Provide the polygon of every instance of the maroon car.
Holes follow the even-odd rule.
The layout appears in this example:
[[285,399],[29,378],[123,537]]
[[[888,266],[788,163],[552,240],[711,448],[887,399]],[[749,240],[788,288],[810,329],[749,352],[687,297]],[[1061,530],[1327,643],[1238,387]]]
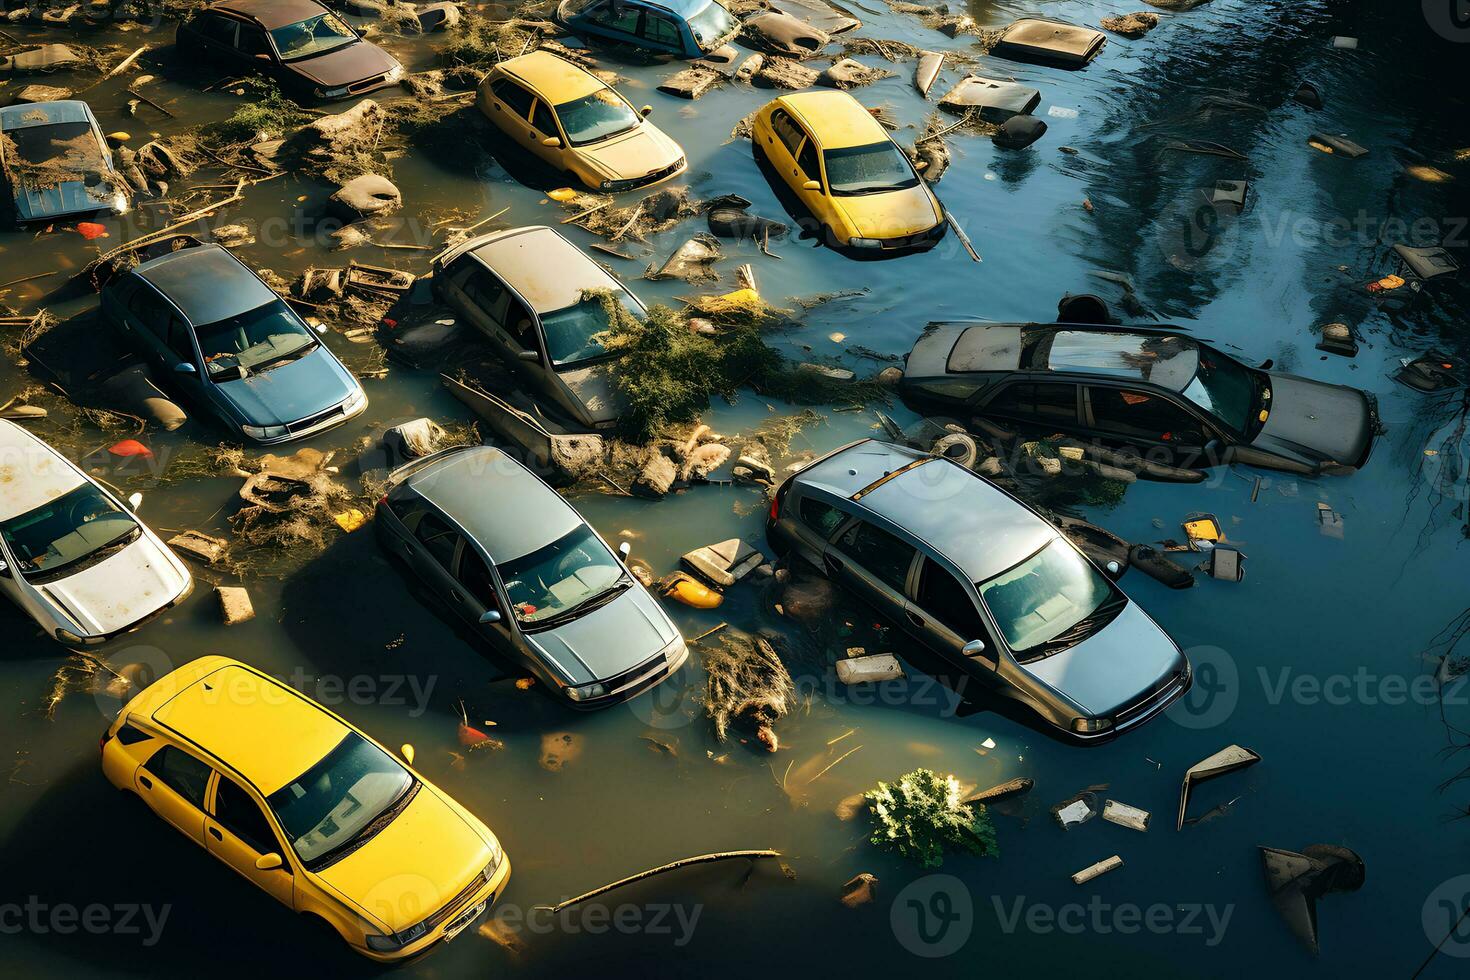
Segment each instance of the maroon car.
[[366,40],[337,15],[312,0],[223,0],[196,13],[178,26],[176,42],[180,55],[188,62],[225,72],[259,72],[275,79],[287,93],[298,99],[329,101],[358,96],[398,82],[404,73],[401,64],[387,52]]

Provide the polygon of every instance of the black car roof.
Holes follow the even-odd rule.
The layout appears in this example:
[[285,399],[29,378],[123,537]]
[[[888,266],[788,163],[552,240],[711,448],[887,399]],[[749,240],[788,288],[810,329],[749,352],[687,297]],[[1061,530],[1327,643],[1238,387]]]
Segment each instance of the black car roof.
[[1020,370],[1086,375],[1124,380],[1141,380],[1179,392],[1191,382],[1198,368],[1199,342],[1173,327],[1109,327],[1086,324],[981,324],[968,325],[959,334],[946,362],[948,373],[1006,372]]

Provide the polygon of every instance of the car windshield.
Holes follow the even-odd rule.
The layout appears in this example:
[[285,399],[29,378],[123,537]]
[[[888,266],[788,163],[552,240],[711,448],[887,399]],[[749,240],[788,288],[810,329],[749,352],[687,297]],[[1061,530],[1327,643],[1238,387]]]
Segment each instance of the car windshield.
[[600,541],[589,526],[584,524],[553,543],[520,558],[500,564],[499,568],[514,614],[519,622],[530,624],[541,623],[565,614],[617,588],[623,580],[623,569],[620,562]]
[[1255,379],[1251,371],[1231,358],[1203,346],[1199,350],[1199,365],[1195,377],[1183,391],[1184,396],[1201,408],[1211,413],[1239,432],[1250,433],[1253,427],[1257,391]]
[[[599,336],[611,328],[607,310],[601,296],[585,296],[577,304],[542,316],[541,320],[547,344],[554,366],[563,367],[604,356],[608,353]],[[615,294],[618,301],[629,315],[641,319],[643,314],[631,304],[627,296],[620,292]]]
[[352,842],[398,802],[414,783],[407,770],[381,749],[354,732],[349,732],[335,748],[304,773],[266,799],[299,857],[310,868],[340,848]]
[[90,185],[100,183],[110,168],[90,123],[83,121],[29,126],[5,131],[1,137],[5,168],[17,183],[39,189],[48,189],[66,181],[82,179]]
[[605,87],[584,97],[556,105],[556,112],[571,144],[575,146],[596,142],[627,131],[637,126],[642,118],[611,89]]
[[329,12],[299,22],[272,30],[270,34],[278,53],[283,60],[289,61],[316,56],[354,42],[356,37],[351,28],[334,14]]
[[918,178],[902,153],[890,140],[868,145],[824,151],[827,178],[834,196],[854,196],[910,188],[918,184]]
[[721,39],[734,30],[738,23],[735,17],[719,3],[712,2],[687,20],[696,41],[703,50],[709,50]]
[[1009,646],[1023,663],[1027,661],[1025,654],[1060,636],[1094,613],[1113,596],[1113,591],[1107,580],[1069,544],[1058,537],[1032,557],[989,581],[978,585],[980,593]]
[[229,380],[294,357],[315,346],[319,342],[310,331],[282,301],[277,300],[237,316],[196,328],[199,345],[209,376],[215,380]]
[[0,524],[0,534],[24,576],[47,574],[77,564],[98,553],[132,538],[139,530],[138,524],[94,484],[86,483],[50,502]]

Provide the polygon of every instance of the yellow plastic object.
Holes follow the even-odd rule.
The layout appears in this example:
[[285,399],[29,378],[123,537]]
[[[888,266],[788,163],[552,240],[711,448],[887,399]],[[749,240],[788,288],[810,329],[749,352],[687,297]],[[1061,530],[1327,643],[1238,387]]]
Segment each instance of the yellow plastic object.
[[712,609],[717,607],[723,602],[723,594],[704,585],[684,573],[676,573],[667,583],[663,591],[664,595],[697,609]]
[[106,134],[106,140],[113,145],[125,144],[131,140],[131,135],[124,131],[117,131]]
[[560,202],[565,202],[573,199],[577,196],[577,192],[573,189],[568,187],[564,187],[551,190],[547,192],[547,196],[551,199]]
[[1190,540],[1203,540],[1213,542],[1217,542],[1223,539],[1223,532],[1216,518],[1210,515],[1203,515],[1183,522],[1183,528]]
[[341,513],[334,515],[335,522],[346,532],[350,533],[359,529],[364,526],[368,519],[367,515],[361,510],[354,508]]
[[1394,290],[1403,287],[1406,282],[1402,277],[1395,275],[1389,275],[1377,281],[1375,284],[1379,289],[1386,291]]

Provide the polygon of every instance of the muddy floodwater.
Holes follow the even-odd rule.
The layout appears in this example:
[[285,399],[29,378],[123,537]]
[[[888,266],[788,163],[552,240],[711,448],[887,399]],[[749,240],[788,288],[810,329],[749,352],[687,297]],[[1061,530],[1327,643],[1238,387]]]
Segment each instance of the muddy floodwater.
[[[983,57],[975,71],[1040,88],[1047,134],[1027,150],[1003,150],[983,135],[954,135],[950,168],[934,189],[984,258],[977,265],[951,233],[930,253],[860,263],[809,241],[725,242],[718,283],[643,280],[643,272],[704,226],[696,217],[604,261],[648,302],[735,289],[735,266],[748,261],[768,302],[841,292],[769,339],[796,360],[842,364],[864,377],[898,361],[929,320],[1050,321],[1064,292],[1100,294],[1125,321],[1176,323],[1247,360],[1373,393],[1386,431],[1359,472],[1320,479],[1234,466],[1197,485],[1137,481],[1118,498],[1068,508],[1133,542],[1179,539],[1186,514],[1210,512],[1247,557],[1244,579],[1173,591],[1134,570],[1120,582],[1194,661],[1195,690],[1165,716],[1098,748],[1068,745],[961,682],[872,611],[840,604],[810,630],[778,612],[779,587],[763,578],[732,586],[718,610],[665,604],[687,638],[719,626],[775,635],[800,692],[771,755],[742,727],[720,743],[703,709],[702,640],[684,670],[652,693],[599,713],[573,713],[449,622],[380,551],[370,526],[237,575],[197,565],[194,595],[166,616],[100,650],[111,665],[142,664],[155,674],[210,653],[242,659],[306,691],[388,745],[413,744],[419,769],[498,833],[514,869],[494,912],[516,949],[471,929],[399,974],[426,977],[665,975],[1341,977],[1467,975],[1470,923],[1455,923],[1470,898],[1469,684],[1460,684],[1467,594],[1467,402],[1461,390],[1426,395],[1391,380],[1405,357],[1470,349],[1465,278],[1442,277],[1409,305],[1380,303],[1364,286],[1393,272],[1392,243],[1467,245],[1470,127],[1464,90],[1470,32],[1433,3],[1308,0],[1218,0],[1173,13],[1138,41],[1111,35],[1098,60],[1079,72]],[[0,735],[6,751],[0,809],[0,959],[12,976],[366,975],[379,970],[319,936],[104,781],[96,747],[119,702],[85,678],[49,703],[66,652],[8,604],[0,607]],[[505,159],[469,131],[460,145],[413,148],[391,163],[406,204],[388,241],[437,247],[452,208],[462,226],[505,210],[491,227],[552,223],[582,246],[597,242],[545,194],[562,182]],[[5,81],[5,102],[30,81],[80,88],[107,132],[128,131],[134,144],[229,115],[243,100],[171,65],[174,23],[74,30],[3,24],[5,44],[62,39],[149,53],[113,80],[88,71]],[[992,810],[1000,854],[923,869],[869,844],[867,815],[838,819],[841,800],[921,766],[983,788],[1020,776],[1036,782],[1022,802]],[[779,92],[731,82],[690,103],[654,90],[678,64],[646,64],[599,52],[625,93],[686,149],[693,196],[741,195],[764,217],[789,218],[733,125]],[[740,484],[696,486],[656,501],[585,489],[571,499],[601,533],[665,575],[689,549],[733,537],[765,549],[766,490]],[[235,253],[284,277],[354,259],[424,274],[431,250],[366,246],[335,254],[315,222],[330,185],[288,176],[255,184],[208,222],[249,224],[257,239]],[[94,324],[95,294],[56,300],[51,291],[99,252],[169,222],[165,207],[145,201],[91,242],[65,224],[0,231],[0,306]],[[334,452],[348,482],[363,438],[422,415],[459,426],[475,420],[438,379],[328,325],[326,343],[366,380],[368,412],[306,445]],[[230,536],[239,478],[173,473],[226,435],[195,419],[176,433],[146,433],[155,466],[121,474],[153,528]],[[1367,865],[1363,888],[1319,901],[1320,953],[1304,949],[1270,902],[1257,847],[1351,847]],[[906,425],[918,417],[896,401],[815,407],[776,467],[880,432],[877,408]],[[965,68],[946,65],[927,104],[912,86],[913,63],[858,56],[895,74],[852,94],[886,110],[906,146]],[[1038,15],[1087,24],[1146,5],[1078,0],[971,0],[967,11],[983,29]],[[552,918],[534,909],[691,854],[775,848],[782,863],[733,861],[654,878]],[[875,0],[845,4],[864,24],[852,35],[975,54],[973,34],[951,38]],[[1086,788],[1153,813],[1145,834],[1098,819],[1064,832],[1049,810]],[[1196,790],[1187,827],[1174,829],[1183,770],[1232,742],[1254,749],[1264,761]],[[853,646],[899,655],[908,679],[876,688],[843,688],[831,665]],[[31,429],[89,461],[124,435],[58,410]],[[747,392],[701,417],[733,436],[803,411]],[[1204,187],[1242,178],[1251,184],[1246,212],[1220,225],[1193,222]],[[434,67],[443,35],[377,38],[412,70]],[[221,626],[214,584],[247,586],[257,617],[241,626]],[[1322,325],[1350,323],[1361,345],[1353,359],[1318,351]],[[0,402],[48,376],[0,357]],[[1354,160],[1307,145],[1311,133],[1346,134],[1372,152]],[[847,909],[837,896],[861,872],[878,877],[875,902]],[[465,719],[504,744],[467,752],[456,734]],[[1079,887],[1070,875],[1116,853],[1124,867]],[[1246,159],[1169,150],[1187,140],[1227,145]],[[1326,105],[1313,111],[1291,98],[1303,78],[1315,83]],[[144,71],[150,101],[129,115],[127,87]],[[171,189],[235,182],[205,168]],[[88,926],[66,918],[98,905]]]

